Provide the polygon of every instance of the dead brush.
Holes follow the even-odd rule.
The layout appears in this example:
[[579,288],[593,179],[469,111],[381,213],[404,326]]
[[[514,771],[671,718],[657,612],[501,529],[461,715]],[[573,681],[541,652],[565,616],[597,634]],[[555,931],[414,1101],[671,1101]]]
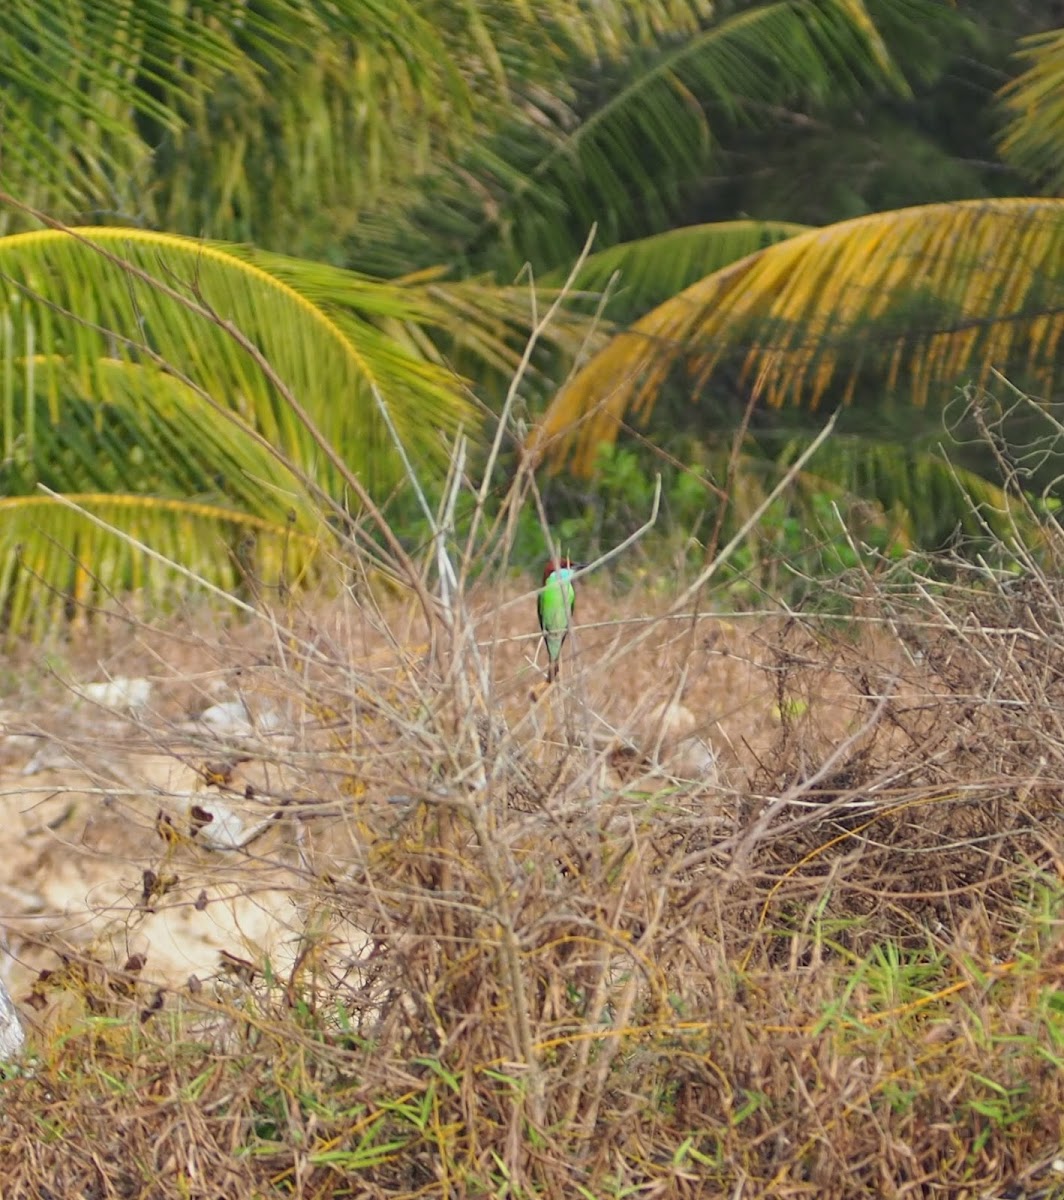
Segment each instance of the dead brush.
[[[801,614],[706,640],[684,701],[697,712],[718,711],[734,750],[725,781],[614,779],[609,748],[639,704],[618,694],[608,664],[629,661],[634,643],[678,673],[695,664],[669,618],[577,634],[580,664],[537,704],[527,705],[529,596],[483,585],[454,592],[433,637],[423,615],[363,584],[335,603],[287,601],[227,649],[227,633],[172,654],[176,689],[205,664],[239,681],[240,694],[284,713],[282,729],[223,738],[198,734],[180,753],[190,768],[239,752],[246,759],[193,793],[207,812],[257,805],[269,824],[242,849],[203,849],[178,796],[157,796],[181,837],[156,847],[150,869],[180,880],[150,902],[156,916],[204,901],[208,915],[231,884],[250,897],[283,872],[287,933],[268,953],[234,940],[214,975],[162,983],[147,962],[112,976],[88,960],[58,1037],[39,1042],[37,1066],[4,1084],[5,1183],[15,1194],[188,1195],[464,1195],[491,1187],[562,1196],[641,1189],[677,1194],[888,1196],[1023,1183],[1044,1186],[1059,1139],[1059,1058],[1060,829],[1050,776],[1031,777],[1032,747],[1053,736],[1025,659],[1005,657],[990,676],[996,624],[968,621],[972,588],[940,589],[929,607],[924,578],[864,597],[871,633],[841,637]],[[115,741],[111,759],[175,739],[181,722],[140,713]],[[751,682],[751,706],[729,717],[716,699],[712,673],[739,661]],[[131,935],[150,915],[134,902],[123,919]],[[168,654],[156,629],[150,642],[160,676]],[[113,805],[135,804],[109,780]],[[42,1120],[54,1139],[42,1156]]]

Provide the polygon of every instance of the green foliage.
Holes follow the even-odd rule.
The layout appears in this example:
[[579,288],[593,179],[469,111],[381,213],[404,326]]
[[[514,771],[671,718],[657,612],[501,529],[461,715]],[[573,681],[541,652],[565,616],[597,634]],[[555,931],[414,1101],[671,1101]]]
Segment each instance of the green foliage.
[[392,423],[429,473],[446,461],[448,434],[475,421],[458,381],[417,344],[417,327],[448,318],[419,291],[319,267],[303,279],[291,260],[252,264],[244,251],[167,235],[104,227],[78,231],[46,230],[0,237],[0,259],[8,286],[0,300],[0,478],[9,515],[3,527],[0,605],[9,638],[30,622],[37,633],[58,614],[124,590],[143,590],[158,600],[172,562],[183,568],[186,591],[192,579],[231,589],[261,570],[274,588],[325,569],[334,539],[328,523],[343,513],[351,467],[371,491],[384,492],[397,479],[398,457],[384,425],[377,398],[387,396]]
[[[652,511],[657,475],[663,476],[661,512],[653,537],[635,546],[609,569],[617,586],[667,593],[703,565],[718,521],[717,548],[729,540],[775,483],[780,469],[768,457],[758,457],[755,445],[741,457],[739,473],[746,489],[721,511],[720,484],[726,471],[726,453],[693,465],[661,464],[653,455],[615,444],[602,445],[595,471],[589,480],[551,479],[543,494],[551,535],[560,550],[576,560],[590,561],[611,549],[647,520]],[[796,604],[818,593],[817,581],[840,577],[869,562],[897,558],[909,544],[904,520],[833,486],[824,477],[802,476],[791,493],[776,501],[750,530],[721,573],[717,585],[722,603],[744,607],[761,604],[767,596],[782,596]],[[550,551],[535,505],[528,503],[520,511],[504,545],[487,545],[473,566],[474,573],[495,568],[501,555],[518,570],[535,574]],[[422,554],[431,540],[431,528],[410,497],[391,502],[387,513],[413,554]],[[454,537],[459,545],[466,542],[476,508],[475,497],[463,491],[455,507]],[[503,496],[495,492],[488,499],[486,524],[495,523]],[[430,504],[440,503],[430,488]]]
[[[826,476],[805,474],[790,493],[773,503],[746,536],[723,571],[720,584],[728,603],[745,606],[763,601],[766,595],[783,596],[795,603],[818,588],[816,581],[837,577],[881,556],[897,557],[908,544],[906,524],[897,506],[892,513],[834,485],[830,469]],[[787,460],[760,456],[754,443],[739,458],[737,477],[742,483],[721,515],[720,489],[727,472],[727,452],[720,453],[704,466],[664,467],[663,515],[655,540],[635,549],[617,577],[670,588],[679,577],[702,566],[719,518],[723,518],[716,540],[718,548],[728,542],[775,483]],[[602,445],[593,477],[581,490],[559,480],[551,490],[562,513],[553,524],[561,543],[583,556],[595,556],[621,540],[650,512],[658,463],[634,449]]]
[[[638,420],[663,396],[656,441],[696,392],[700,431],[665,475],[663,578],[697,563],[719,514],[719,487],[730,486],[721,536],[735,530],[802,440],[757,412],[731,480],[722,453],[754,387],[774,401],[857,399],[873,418],[962,378],[1017,364],[1047,395],[1054,386],[1059,335],[1057,210],[1037,197],[974,210],[951,202],[1014,192],[1016,177],[991,155],[1002,112],[1006,162],[1054,187],[1060,31],[1038,36],[1009,64],[1016,37],[1038,32],[1037,17],[978,0],[961,11],[938,0],[548,1],[542,4],[280,0],[272,3],[13,0],[0,13],[0,100],[5,184],[19,200],[0,213],[0,230],[35,230],[0,242],[0,267],[10,286],[0,305],[0,484],[12,502],[44,485],[171,553],[194,526],[211,550],[195,567],[228,588],[247,575],[248,528],[274,565],[302,545],[292,569],[303,575],[352,502],[347,467],[379,498],[403,479],[375,398],[380,396],[430,488],[459,428],[473,437],[520,360],[524,340],[551,295],[498,284],[533,264],[535,278],[558,286],[594,223],[599,241],[576,277],[577,297],[554,320],[534,352],[521,400],[535,416],[577,362],[591,362],[548,411],[554,433],[584,412],[582,458],[594,481],[546,484],[550,518],[563,542],[604,548],[646,517],[655,474],[639,455],[596,458],[629,401]],[[978,532],[934,453],[900,453],[896,441],[866,432],[862,442],[839,439],[742,547],[736,598],[855,568],[862,552],[839,534],[833,505],[859,509],[860,538],[882,553],[908,538],[940,543],[956,528]],[[99,526],[48,498],[13,508],[7,550],[52,585],[59,609],[89,594],[42,538],[105,555],[98,595],[138,581],[133,544],[107,557]],[[532,513],[520,515],[507,553],[521,565],[541,555],[545,536]],[[985,464],[962,463],[961,482],[986,515],[1000,509]],[[404,496],[390,506],[406,545],[428,536],[420,509]],[[27,203],[80,226],[93,244],[40,231]],[[695,367],[693,385],[677,393],[673,360]],[[7,568],[7,587],[29,587],[33,571]],[[866,222],[846,233],[809,228],[849,218]],[[588,319],[605,287],[612,293],[596,326]],[[9,615],[30,603],[7,592],[0,604]],[[389,283],[346,267],[409,275]],[[1023,73],[992,102],[1005,70]],[[943,209],[878,212],[921,202]],[[473,519],[463,498],[456,521]]]
[[[716,7],[695,33],[687,25],[663,24],[654,45],[632,47],[619,58],[562,59],[547,96],[537,89],[490,134],[470,144],[462,156],[426,177],[412,207],[374,214],[368,237],[355,241],[356,254],[387,255],[388,269],[402,269],[413,247],[477,269],[489,268],[509,277],[528,259],[538,271],[567,266],[594,222],[607,245],[686,224],[681,215],[703,176],[711,169],[726,131],[742,137],[769,125],[780,109],[844,105],[879,89],[905,96],[909,87],[862,1],[821,0],[817,3],[779,0],[733,10]],[[918,0],[880,0],[879,9],[899,16],[921,10],[931,15],[941,7]]]
[[391,206],[433,162],[448,160],[513,113],[515,94],[552,86],[575,57],[615,59],[627,48],[652,45],[662,33],[690,33],[707,6],[698,0],[652,0],[633,14],[628,4],[552,0],[545,12],[538,7],[474,0],[469,4],[301,0],[249,7],[216,0],[178,7],[158,0],[119,0],[104,7],[88,1],[13,0],[0,15],[0,59],[5,65],[0,101],[5,129],[5,177],[22,198],[68,220],[117,219],[333,258],[340,238],[362,224],[367,207],[381,199]]

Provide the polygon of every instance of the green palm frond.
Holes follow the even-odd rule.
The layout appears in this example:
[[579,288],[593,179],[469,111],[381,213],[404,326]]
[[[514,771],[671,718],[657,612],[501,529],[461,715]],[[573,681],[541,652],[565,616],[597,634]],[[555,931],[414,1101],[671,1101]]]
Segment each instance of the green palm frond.
[[[563,0],[533,5],[474,0],[458,5],[441,0],[280,0],[260,5],[212,0],[177,6],[165,0],[10,0],[0,7],[0,107],[6,185],[28,203],[75,223],[102,214],[117,219],[325,254],[354,226],[362,209],[496,126],[512,108],[512,94],[528,86],[551,90],[574,54],[607,62],[669,34],[691,33],[711,7],[708,0],[652,0],[640,5]],[[20,216],[9,211],[0,232],[19,227]]]
[[[151,149],[137,123],[173,135],[183,126],[182,107],[202,100],[224,72],[234,67],[238,55],[216,20],[231,4],[206,0],[197,13],[183,13],[165,0],[117,0],[104,6],[83,0],[11,0],[0,7],[0,127],[3,131],[4,177],[9,186],[17,186],[26,201],[73,212],[119,207],[136,213],[138,192],[149,178]],[[0,231],[17,219],[17,213],[0,213]]]
[[[197,579],[226,591],[253,582],[267,590],[333,574],[335,537],[300,477],[186,383],[154,365],[107,358],[87,379],[70,359],[38,355],[17,360],[12,354],[11,324],[3,350],[0,489],[0,624],[7,639],[38,636],[60,619],[132,591],[154,606],[194,591]],[[71,503],[104,521],[106,529],[70,507]]]
[[[176,595],[195,586],[191,576],[173,571],[124,538],[139,539],[215,586],[229,589],[245,577],[295,580],[332,562],[316,548],[336,542],[327,520],[349,501],[342,473],[330,462],[319,437],[379,496],[399,478],[400,464],[377,405],[380,395],[420,471],[444,464],[448,439],[460,426],[475,431],[476,417],[452,371],[427,356],[429,331],[444,318],[421,288],[377,283],[344,272],[328,272],[329,294],[309,264],[302,291],[296,262],[273,262],[274,272],[247,260],[247,252],[169,235],[96,227],[85,231],[46,230],[0,237],[0,270],[6,283],[0,298],[0,486],[5,502],[0,624],[12,631],[38,620],[33,588],[48,611],[66,611],[131,587]],[[73,495],[118,530],[102,530],[62,503]],[[40,485],[61,497],[41,499]]]
[[1024,72],[1001,91],[1000,98],[1011,121],[999,145],[1002,156],[1056,193],[1064,192],[1064,27],[1024,39],[1019,56],[1029,64]]
[[0,360],[3,364],[2,391],[0,495],[32,495],[40,483],[56,493],[119,493],[175,497],[229,505],[254,517],[314,534],[320,525],[319,509],[302,479],[257,440],[185,382],[157,366],[106,358],[88,379],[71,359],[41,356],[15,360],[10,325],[6,346],[0,346]]
[[[618,308],[635,315],[665,300],[704,276],[775,243],[808,231],[808,226],[779,221],[733,220],[678,228],[645,238],[612,246],[589,256],[580,269],[574,282],[575,289],[598,293],[604,292],[615,278],[615,302],[607,311],[616,318]],[[563,282],[564,272],[552,272],[544,281],[549,284]]]
[[[261,268],[299,291],[345,330],[351,320],[369,323],[392,341],[396,350],[445,369],[458,388],[455,372],[473,375],[487,391],[505,388],[521,360],[529,336],[542,313],[558,295],[558,286],[533,280],[531,285],[500,285],[487,278],[448,279],[445,267],[432,267],[386,283],[352,271],[241,246],[229,246],[226,251]],[[545,347],[571,361],[583,349],[589,322],[584,314],[563,306],[539,338]]]
[[[427,7],[409,0],[389,2],[292,0],[259,18],[259,35],[250,39],[237,28],[230,31],[239,62],[204,103],[183,109],[184,129],[165,139],[156,156],[155,222],[168,227],[278,247],[295,246],[304,254],[326,255],[356,225],[360,208],[426,168],[433,154],[454,152],[473,131],[476,87],[457,44],[460,34],[436,22]],[[478,79],[486,104],[497,104],[505,83],[489,74]]]
[[286,0],[263,6],[204,0],[191,7],[155,0],[117,0],[104,6],[92,0],[9,0],[0,14],[0,115],[3,119],[6,182],[31,204],[76,218],[98,211],[153,223],[175,220],[184,229],[234,237],[280,234],[326,209],[339,207],[352,189],[365,194],[391,177],[397,164],[407,173],[425,160],[426,145],[472,129],[474,88],[459,51],[460,29],[447,37],[413,0],[390,0],[388,5],[357,0]]
[[921,403],[959,381],[983,378],[992,367],[1018,370],[1047,392],[1060,372],[1060,339],[1064,329],[1064,201],[1019,198],[933,205],[876,214],[800,234],[714,272],[646,314],[602,349],[553,400],[532,440],[532,448],[558,462],[573,456],[577,469],[589,470],[599,444],[615,439],[619,420],[632,412],[646,419],[676,364],[682,363],[694,377],[695,392],[725,367],[745,389],[772,405],[854,399],[861,379]]
[[[541,268],[566,264],[576,253],[593,223],[608,244],[641,229],[662,228],[687,185],[700,178],[714,154],[717,128],[766,123],[780,105],[844,101],[875,87],[908,89],[862,0],[777,0],[715,17],[696,32],[663,39],[656,49],[634,53],[614,68],[571,73],[571,82],[547,97],[530,90],[523,109],[493,139],[481,138],[454,167],[426,181],[422,223],[458,255],[481,261],[485,247],[509,249],[507,265],[511,270],[527,259]],[[912,0],[880,0],[886,8],[912,7]]]
[[[417,319],[417,304],[387,284],[365,285],[361,297],[353,286],[348,309],[332,314],[289,283],[222,246],[138,230],[95,228],[81,231],[37,231],[0,238],[0,268],[9,285],[0,301],[0,322],[10,322],[17,351],[68,358],[96,389],[109,386],[108,360],[145,361],[152,355],[235,413],[311,475],[319,470],[320,451],[281,392],[269,382],[256,359],[227,333],[227,325],[244,333],[312,417],[322,433],[371,487],[385,487],[395,479],[398,468],[371,391],[375,386],[390,404],[394,420],[414,456],[427,463],[440,462],[447,451],[441,434],[473,424],[471,412],[452,373],[400,346],[372,320],[383,306]],[[213,321],[153,285],[147,276],[216,315]]]
[[231,593],[250,584],[270,591],[312,578],[333,563],[326,540],[250,514],[174,498],[100,494],[70,494],[62,501],[46,495],[0,498],[0,624],[8,644],[18,639],[40,640],[69,619],[79,619],[95,606],[112,607],[118,595],[138,611],[154,611],[189,594],[194,585],[190,575]]
[[[818,493],[838,496],[843,519],[871,503],[890,521],[895,539],[905,545],[937,546],[958,536],[983,538],[988,530],[1007,541],[1020,525],[1033,535],[1020,505],[1013,501],[999,484],[955,460],[942,445],[927,444],[933,439],[898,440],[895,436],[845,432],[826,441],[796,483],[808,497]],[[771,451],[775,471],[783,474],[812,441],[812,435],[793,436]]]
[[176,6],[166,0],[116,0],[103,6],[93,0],[10,0],[0,13],[0,116],[4,130],[5,179],[23,200],[75,220],[97,213],[231,237],[272,236],[275,241],[330,211],[336,216],[352,194],[372,194],[400,169],[405,175],[423,165],[427,148],[436,141],[447,147],[473,127],[474,84],[459,51],[460,29],[448,36],[414,0],[392,0],[386,5],[358,0],[289,0],[254,6],[214,0]]

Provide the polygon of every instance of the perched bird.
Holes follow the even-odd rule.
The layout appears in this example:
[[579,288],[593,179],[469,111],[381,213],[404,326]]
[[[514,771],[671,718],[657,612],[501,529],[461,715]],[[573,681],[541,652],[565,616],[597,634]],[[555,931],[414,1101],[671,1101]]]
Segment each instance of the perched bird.
[[548,684],[554,681],[558,675],[561,649],[570,628],[575,604],[575,590],[571,579],[581,564],[574,564],[567,558],[548,561],[544,568],[541,589],[538,595],[537,608],[540,627],[543,633],[548,656],[547,679]]

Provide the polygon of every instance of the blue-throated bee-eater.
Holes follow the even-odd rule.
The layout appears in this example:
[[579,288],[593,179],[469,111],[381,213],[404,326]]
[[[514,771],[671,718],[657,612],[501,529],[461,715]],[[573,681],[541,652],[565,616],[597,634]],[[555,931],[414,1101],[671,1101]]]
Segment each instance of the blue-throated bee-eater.
[[542,583],[537,602],[538,616],[548,655],[547,682],[552,683],[558,676],[561,648],[570,629],[575,605],[575,590],[572,579],[581,564],[574,564],[567,558],[547,561],[543,571]]

